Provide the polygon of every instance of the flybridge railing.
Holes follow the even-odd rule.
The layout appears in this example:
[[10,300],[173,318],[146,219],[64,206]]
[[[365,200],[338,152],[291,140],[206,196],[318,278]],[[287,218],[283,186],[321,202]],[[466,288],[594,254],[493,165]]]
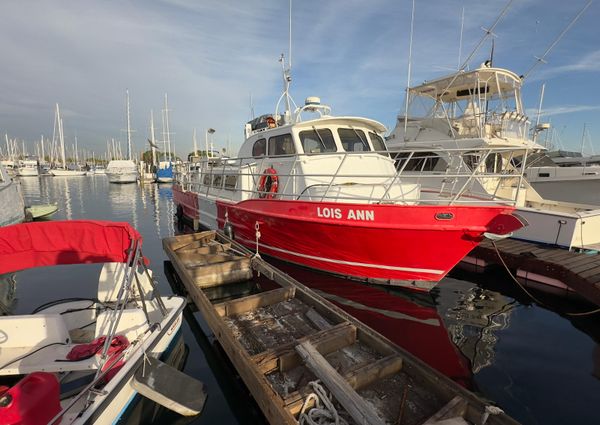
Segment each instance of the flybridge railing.
[[179,165],[176,169],[176,180],[181,190],[194,192],[210,198],[236,201],[251,199],[303,200],[325,202],[349,202],[379,204],[430,204],[434,205],[491,204],[515,205],[523,186],[523,162],[517,164],[513,159],[517,155],[526,158],[527,152],[523,148],[517,152],[514,148],[420,148],[389,151],[336,152],[284,155],[240,158],[205,158],[199,162]]

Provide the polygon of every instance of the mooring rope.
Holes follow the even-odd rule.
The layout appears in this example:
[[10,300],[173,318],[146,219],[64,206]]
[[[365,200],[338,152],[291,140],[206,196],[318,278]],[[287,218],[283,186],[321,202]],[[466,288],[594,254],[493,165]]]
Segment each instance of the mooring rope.
[[[317,381],[312,381],[308,384],[314,391],[307,396],[303,404],[299,417],[299,424],[302,425],[348,425],[348,422],[344,418],[340,417],[333,403],[327,394],[325,388]],[[308,410],[309,403],[314,400],[314,407]]]
[[[526,294],[534,301],[540,305],[544,307],[552,310],[552,308],[546,304],[542,302],[528,291],[519,281],[513,274],[505,262],[494,240],[490,240],[495,250],[497,255],[505,269],[509,275]],[[584,312],[563,312],[561,313],[570,316],[583,316],[595,314],[600,312],[600,307],[593,310],[588,311]]]

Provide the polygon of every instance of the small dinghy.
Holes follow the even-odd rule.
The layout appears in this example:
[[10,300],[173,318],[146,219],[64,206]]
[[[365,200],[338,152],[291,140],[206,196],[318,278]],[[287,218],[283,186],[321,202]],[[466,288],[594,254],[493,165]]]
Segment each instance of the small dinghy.
[[[162,362],[179,339],[182,314],[186,299],[179,297],[160,295],[142,252],[140,234],[126,223],[94,221],[56,221],[21,224],[0,228],[0,275],[30,268],[66,264],[104,263],[99,278],[96,298],[53,300],[39,307],[32,314],[0,316],[0,424],[113,424],[141,396],[147,396],[165,407],[184,415],[195,415],[201,411],[206,397],[201,384],[166,365]],[[176,392],[164,390],[175,382],[190,389],[184,397]]]
[[38,220],[47,218],[55,214],[58,210],[58,206],[55,204],[39,204],[26,207],[26,212],[30,214],[32,220]]

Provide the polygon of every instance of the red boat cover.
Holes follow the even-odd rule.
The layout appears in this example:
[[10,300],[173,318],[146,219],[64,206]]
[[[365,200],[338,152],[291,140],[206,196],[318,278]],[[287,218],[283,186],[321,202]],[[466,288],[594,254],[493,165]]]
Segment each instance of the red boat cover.
[[85,220],[23,223],[0,228],[0,274],[36,267],[66,264],[100,263],[107,262],[126,262],[128,257],[128,251],[132,240],[137,241],[139,247],[142,239],[139,233],[127,223],[123,222],[93,221]]

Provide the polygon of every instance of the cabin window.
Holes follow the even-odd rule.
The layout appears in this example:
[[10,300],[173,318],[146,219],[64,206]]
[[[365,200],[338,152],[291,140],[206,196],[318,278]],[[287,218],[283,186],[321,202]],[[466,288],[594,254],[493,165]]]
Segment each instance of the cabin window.
[[213,177],[213,186],[217,188],[220,188],[222,184],[222,175],[218,174]]
[[550,174],[548,173],[540,173],[539,172],[538,177],[550,177]]
[[290,134],[284,134],[282,135],[276,136],[269,138],[268,148],[269,156],[280,155],[291,155],[296,153],[295,150],[292,135]]
[[264,156],[266,153],[266,139],[258,139],[254,144],[252,149],[252,153],[253,157],[257,157]]
[[369,132],[369,136],[371,140],[374,150],[377,151],[381,152],[383,155],[386,150],[387,150],[385,144],[383,140],[380,136],[375,133],[371,132]]
[[408,153],[400,153],[395,156],[396,163],[396,167],[398,170],[423,172],[421,171],[435,171],[437,165],[440,160],[439,156],[432,152],[415,152],[408,162],[406,162],[410,154]]
[[338,134],[343,147],[346,152],[370,151],[370,150],[365,133],[361,130],[343,128],[338,129]]
[[237,176],[235,175],[227,175],[225,178],[225,189],[230,190],[235,190],[237,183]]
[[211,183],[211,175],[209,174],[204,174],[203,180],[203,184],[206,186],[209,186]]
[[300,132],[299,135],[304,153],[309,153],[336,152],[337,150],[331,129],[319,129],[317,130],[308,130]]

